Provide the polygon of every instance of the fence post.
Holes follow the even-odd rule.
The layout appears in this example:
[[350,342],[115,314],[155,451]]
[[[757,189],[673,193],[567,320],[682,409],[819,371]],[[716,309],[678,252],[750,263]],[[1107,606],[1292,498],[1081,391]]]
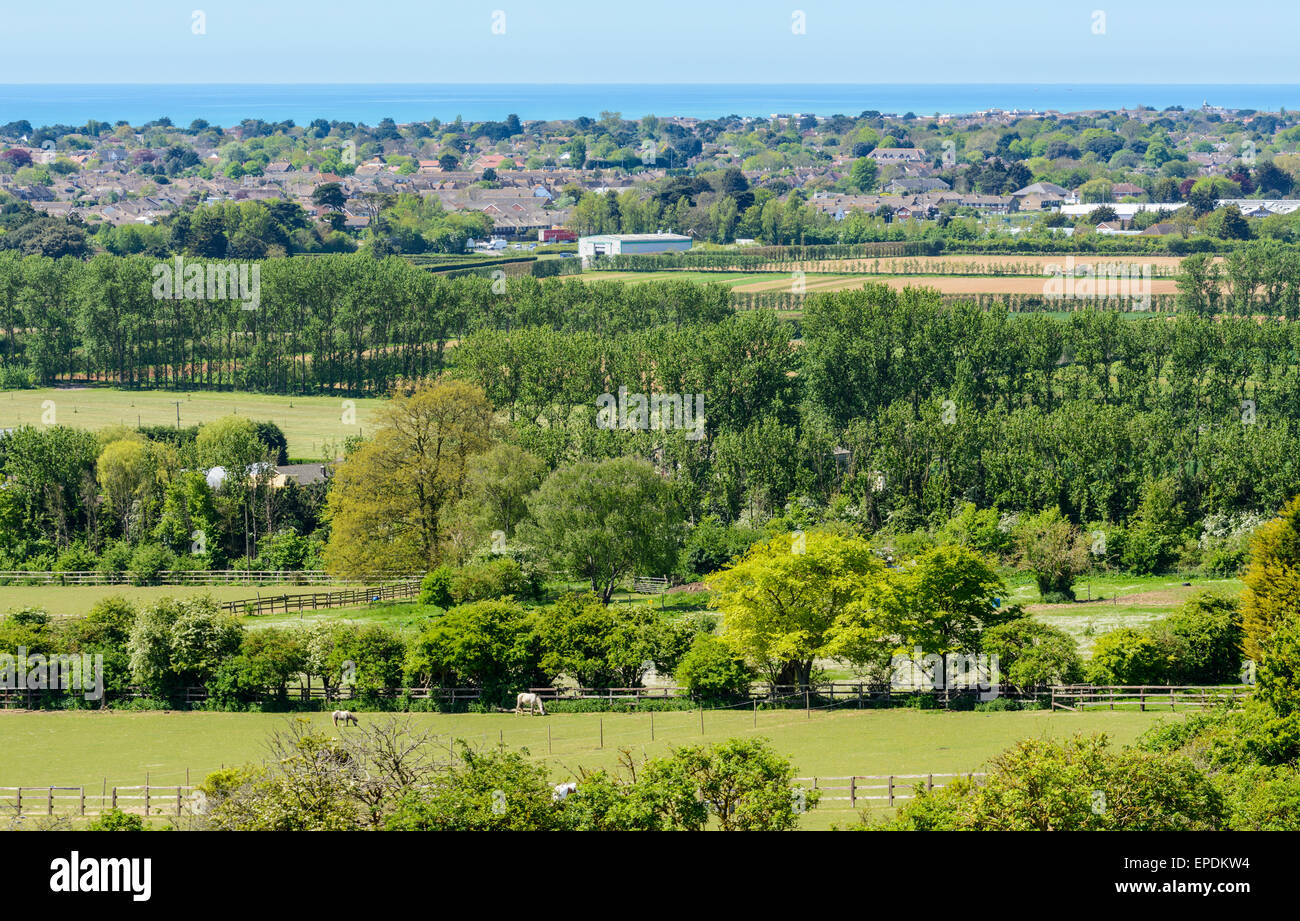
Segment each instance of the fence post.
[[80,815],[84,817],[86,813],[86,796],[84,784],[80,789]]
[[52,786],[48,788],[47,799],[47,814],[52,816],[54,811],[54,788]]
[[850,795],[850,802],[851,808],[856,808],[856,775],[851,777],[850,778],[850,785],[849,789]]
[[890,775],[888,775],[888,803],[889,807],[894,807],[894,775]]
[[806,717],[810,720],[810,692],[808,688],[805,688],[805,701]]
[[176,813],[178,817],[182,814],[182,788],[178,784],[176,792]]

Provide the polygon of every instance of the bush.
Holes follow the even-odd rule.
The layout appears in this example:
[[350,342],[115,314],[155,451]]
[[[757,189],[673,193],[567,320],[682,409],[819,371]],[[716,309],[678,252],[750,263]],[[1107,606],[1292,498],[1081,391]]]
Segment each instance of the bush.
[[313,560],[313,547],[310,539],[290,529],[278,531],[263,541],[257,560],[259,567],[275,571],[296,571],[309,568],[308,562]]
[[1242,658],[1241,646],[1243,637],[1239,610],[1235,601],[1206,593],[1202,593],[1188,601],[1179,612],[1152,627],[1152,634],[1165,646],[1169,667],[1163,679],[1172,684],[1224,684],[1238,682]]
[[1176,498],[1176,484],[1170,479],[1148,481],[1144,486],[1139,507],[1129,524],[1122,560],[1127,569],[1138,574],[1150,574],[1166,570],[1175,559],[1182,541],[1180,527],[1183,517],[1183,510]]
[[101,573],[109,575],[119,575],[126,572],[131,564],[132,549],[126,541],[116,541],[105,548],[98,561],[97,570]]
[[453,568],[443,565],[427,573],[422,580],[418,602],[422,605],[432,605],[445,609],[450,608],[454,604],[451,592],[451,583],[454,572]]
[[725,524],[716,516],[710,515],[702,518],[689,533],[685,541],[681,562],[681,575],[692,580],[704,577],[724,567],[733,559],[744,554],[749,547],[763,536],[759,531]]
[[1137,685],[1162,683],[1165,677],[1166,661],[1161,646],[1151,634],[1131,628],[1121,628],[1105,634],[1097,639],[1087,670],[1087,681],[1100,685]]
[[705,633],[698,635],[676,669],[675,678],[679,685],[689,690],[692,695],[708,699],[733,698],[746,694],[755,674],[745,660],[723,641],[711,634]]
[[1002,529],[997,509],[992,508],[980,510],[974,503],[966,502],[940,529],[938,536],[941,543],[951,543],[969,547],[988,556],[1000,557],[1011,549],[1011,537],[1009,532]]
[[80,541],[72,544],[59,554],[54,565],[54,569],[61,572],[80,572],[93,571],[98,563],[98,556]]
[[133,585],[154,585],[161,584],[163,572],[171,569],[174,564],[174,555],[164,547],[154,544],[142,544],[131,554],[129,564],[129,576]]
[[1261,516],[1253,515],[1232,516],[1211,514],[1204,519],[1199,545],[1201,556],[1200,570],[1207,575],[1230,577],[1240,575],[1250,559],[1250,539],[1256,529],[1264,520]]
[[525,575],[518,562],[509,557],[500,557],[495,559],[466,565],[455,571],[451,578],[449,587],[452,600],[458,605],[477,601],[492,600],[508,596],[519,598],[532,597],[536,592],[536,587]]
[[999,670],[1011,684],[1021,688],[1076,683],[1082,675],[1082,665],[1074,639],[1063,631],[1030,617],[1023,617],[989,629],[981,637],[981,651],[998,657]]
[[32,389],[36,387],[36,377],[30,370],[12,365],[6,365],[0,368],[0,391],[7,390]]
[[961,779],[930,793],[918,785],[916,797],[883,826],[894,830],[1117,830],[1140,831],[1173,830],[1219,830],[1227,825],[1224,801],[1210,779],[1184,758],[1128,750],[1111,753],[1104,736],[1064,741],[1026,739],[992,761],[986,778],[979,785]]
[[115,807],[93,820],[86,826],[89,831],[141,831],[145,829],[144,819],[138,815],[124,813],[119,809]]

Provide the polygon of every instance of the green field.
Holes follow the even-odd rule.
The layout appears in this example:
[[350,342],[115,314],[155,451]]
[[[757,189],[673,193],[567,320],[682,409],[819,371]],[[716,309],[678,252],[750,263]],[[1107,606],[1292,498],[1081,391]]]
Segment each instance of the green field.
[[1119,573],[1080,578],[1073,586],[1078,599],[1074,604],[1039,604],[1037,590],[1031,578],[1024,574],[1015,574],[1006,579],[1013,590],[1009,600],[1026,606],[1026,610],[1037,618],[1063,630],[1075,638],[1083,655],[1089,655],[1095,638],[1118,627],[1141,628],[1174,613],[1191,597],[1203,591],[1232,598],[1240,594],[1244,584],[1236,578],[1209,578],[1193,575],[1141,576]]
[[325,591],[326,587],[294,586],[275,587],[242,585],[196,586],[134,586],[128,585],[70,586],[0,585],[0,615],[15,609],[30,607],[41,608],[56,616],[78,616],[86,614],[100,599],[114,595],[123,596],[139,605],[144,605],[165,597],[184,597],[201,594],[209,594],[219,602],[298,592]]
[[[106,387],[80,387],[6,391],[0,393],[0,428],[42,424],[48,419],[46,401],[53,401],[53,423],[92,430],[114,425],[136,426],[175,425],[177,421],[177,404],[180,400],[180,423],[184,428],[234,414],[279,425],[288,440],[291,459],[332,459],[340,454],[345,438],[368,431],[378,399],[319,396],[279,396],[238,392],[128,390]],[[352,402],[356,420],[345,424],[343,420],[346,400]]]
[[[988,759],[1020,739],[1104,732],[1118,745],[1129,743],[1164,716],[1152,713],[1015,711],[983,713],[899,710],[821,711],[784,710],[759,712],[741,711],[705,711],[703,735],[698,711],[654,713],[655,741],[650,741],[650,714],[557,714],[539,718],[506,714],[399,714],[421,730],[473,745],[523,748],[547,766],[556,782],[573,778],[584,768],[613,767],[622,748],[636,756],[665,754],[671,746],[719,741],[729,737],[761,735],[792,759],[801,777],[978,771]],[[106,786],[144,783],[181,784],[222,766],[263,760],[267,736],[292,719],[308,719],[333,734],[329,715],[109,711],[105,712],[0,712],[0,786],[85,785],[90,793]],[[809,817],[810,828],[851,819],[850,811],[826,810]],[[362,713],[362,721],[389,719],[390,715]]]

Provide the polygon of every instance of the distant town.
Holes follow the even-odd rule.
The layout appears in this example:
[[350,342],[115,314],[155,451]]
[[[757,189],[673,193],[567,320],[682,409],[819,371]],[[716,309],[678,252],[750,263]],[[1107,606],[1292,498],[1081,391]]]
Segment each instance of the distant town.
[[[164,118],[142,125],[93,121],[83,125],[36,126],[21,120],[0,126],[0,248],[46,256],[188,252],[211,258],[257,259],[298,253],[370,250],[382,254],[443,254],[556,245],[571,248],[585,236],[668,234],[661,247],[642,239],[635,252],[650,253],[704,245],[803,245],[922,239],[970,240],[981,237],[1118,236],[1293,239],[1298,200],[1291,197],[1300,173],[1300,125],[1293,113],[1221,109],[1208,104],[1200,108],[1077,113],[1000,111],[930,116],[864,111],[856,115],[773,114],[767,118],[696,119],[649,115],[635,120],[613,111],[567,121],[430,122],[362,124],[319,120],[303,125],[246,120],[224,130],[200,120],[181,127]],[[586,252],[616,252],[597,240]]]

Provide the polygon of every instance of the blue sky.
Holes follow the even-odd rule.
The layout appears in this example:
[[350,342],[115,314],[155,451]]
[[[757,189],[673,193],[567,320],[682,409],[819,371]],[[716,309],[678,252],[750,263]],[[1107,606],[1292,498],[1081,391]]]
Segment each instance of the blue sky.
[[[884,0],[709,3],[705,0],[457,0],[319,0],[307,3],[272,0],[50,0],[6,1],[0,13],[0,83],[99,82],[187,83],[556,82],[1129,83],[1300,83],[1289,38],[1300,32],[1300,4],[1293,2],[1212,2],[1208,0],[1004,0]],[[193,34],[194,10],[205,13],[206,34]],[[504,12],[504,34],[493,33],[494,11]],[[792,30],[796,9],[804,13],[805,34]],[[1097,10],[1105,13],[1104,34],[1095,33]]]

